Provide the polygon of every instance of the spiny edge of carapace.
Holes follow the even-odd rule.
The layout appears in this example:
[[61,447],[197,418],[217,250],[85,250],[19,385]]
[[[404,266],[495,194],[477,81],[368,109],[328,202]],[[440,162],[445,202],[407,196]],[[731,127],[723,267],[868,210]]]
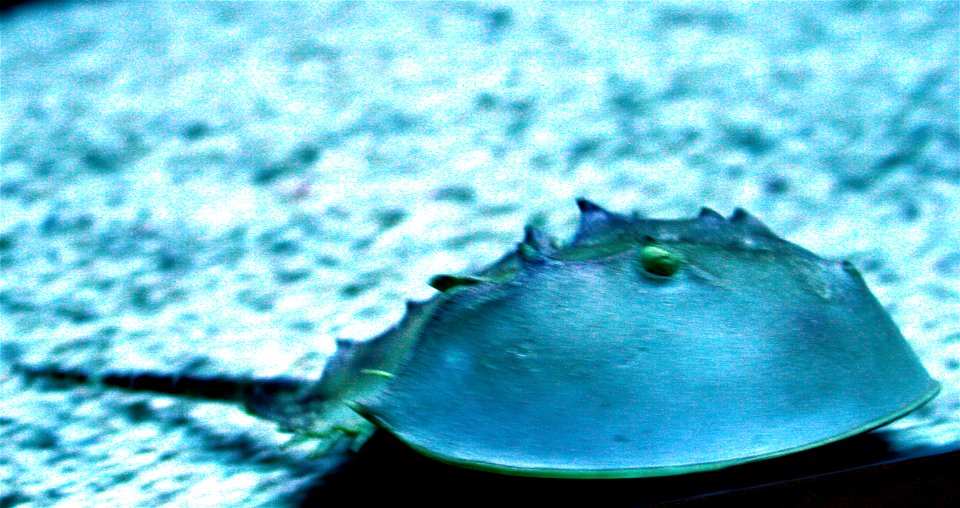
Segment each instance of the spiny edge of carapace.
[[[726,249],[755,252],[764,255],[786,254],[785,260],[794,255],[798,264],[819,263],[825,261],[813,253],[778,236],[762,222],[744,209],[737,207],[728,218],[707,207],[702,208],[696,217],[687,219],[648,219],[637,213],[628,215],[609,211],[584,197],[575,200],[580,211],[580,219],[576,230],[569,242],[562,244],[531,224],[526,226],[522,240],[510,251],[496,261],[474,273],[465,275],[435,275],[428,283],[442,293],[488,283],[498,283],[511,280],[519,271],[552,262],[597,260],[638,248],[656,251],[668,261],[657,248],[663,248],[666,254],[675,253],[671,246],[684,244],[722,247]],[[668,271],[673,270],[664,265],[659,269]],[[849,272],[850,263],[841,265]]]
[[581,212],[579,224],[572,240],[565,248],[574,248],[582,245],[602,243],[613,240],[639,242],[646,241],[703,243],[753,249],[776,248],[791,244],[781,238],[757,218],[742,208],[736,208],[728,218],[708,207],[702,207],[696,217],[688,219],[649,219],[636,212],[630,215],[611,212],[584,198],[578,198],[577,203]]

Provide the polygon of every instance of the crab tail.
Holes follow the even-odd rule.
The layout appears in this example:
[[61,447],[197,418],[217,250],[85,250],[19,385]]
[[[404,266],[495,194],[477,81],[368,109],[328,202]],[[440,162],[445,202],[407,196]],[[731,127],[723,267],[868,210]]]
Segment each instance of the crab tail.
[[258,408],[268,409],[273,401],[302,393],[308,389],[309,382],[290,378],[234,378],[219,376],[202,376],[169,374],[153,372],[117,372],[95,373],[49,366],[32,366],[17,364],[13,368],[30,381],[44,381],[49,388],[66,388],[84,384],[109,387],[132,391],[160,393],[209,401],[242,404],[251,412],[260,415]]

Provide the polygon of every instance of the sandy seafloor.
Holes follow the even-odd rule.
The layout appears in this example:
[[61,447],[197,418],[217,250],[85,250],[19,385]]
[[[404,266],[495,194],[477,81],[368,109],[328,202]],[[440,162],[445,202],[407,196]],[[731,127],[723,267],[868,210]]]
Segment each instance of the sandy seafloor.
[[855,262],[944,392],[931,405],[895,424],[915,443],[940,444],[960,441],[960,139],[958,122],[958,2],[579,4],[433,3],[70,3],[21,7],[2,15],[2,207],[0,213],[2,379],[0,405],[2,506],[242,506],[294,503],[333,463],[309,458],[309,446],[279,447],[289,436],[231,406],[85,387],[63,391],[40,390],[10,371],[10,360],[90,369],[318,377],[336,337],[371,337],[401,318],[405,299],[425,299],[434,293],[425,283],[434,273],[459,273],[491,262],[521,239],[523,224],[535,222],[557,237],[568,238],[578,220],[573,198],[583,195],[610,209],[666,218],[692,216],[703,204],[728,215],[736,205],[751,211],[784,237],[824,256]]

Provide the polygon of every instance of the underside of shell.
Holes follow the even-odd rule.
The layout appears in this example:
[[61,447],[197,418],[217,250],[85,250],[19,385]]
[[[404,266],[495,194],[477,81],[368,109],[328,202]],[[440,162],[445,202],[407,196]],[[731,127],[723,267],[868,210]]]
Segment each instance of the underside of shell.
[[561,248],[530,226],[516,249],[476,274],[436,277],[430,282],[440,293],[429,301],[409,304],[405,319],[382,335],[365,342],[343,341],[312,393],[287,401],[270,400],[252,410],[280,421],[288,429],[315,436],[366,435],[373,421],[428,456],[464,466],[519,475],[569,477],[645,477],[703,471],[788,454],[832,442],[889,423],[929,401],[939,389],[851,264],[825,260],[778,237],[757,219],[739,208],[728,219],[705,207],[696,219],[656,220],[613,213],[581,198],[581,223],[571,241]]

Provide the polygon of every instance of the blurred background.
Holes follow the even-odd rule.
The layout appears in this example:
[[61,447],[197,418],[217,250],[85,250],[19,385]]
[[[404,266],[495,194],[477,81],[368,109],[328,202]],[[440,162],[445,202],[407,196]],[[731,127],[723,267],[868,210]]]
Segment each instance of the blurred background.
[[431,297],[426,281],[435,273],[461,273],[493,261],[522,238],[523,225],[534,222],[562,240],[571,236],[577,217],[574,198],[584,196],[611,210],[664,218],[691,217],[703,205],[725,214],[744,206],[782,236],[823,256],[855,263],[933,376],[945,384],[940,398],[896,425],[913,443],[940,444],[960,441],[960,178],[958,2],[509,3],[26,2],[0,12],[2,42],[0,182],[0,336],[4,366],[0,386],[0,505],[225,506],[296,503],[336,461],[309,458],[309,446],[280,447],[288,437],[238,409],[171,398],[100,390],[42,391],[10,372],[10,361],[102,370],[150,370],[173,373],[318,377],[337,337],[370,338],[401,319],[405,300]]

